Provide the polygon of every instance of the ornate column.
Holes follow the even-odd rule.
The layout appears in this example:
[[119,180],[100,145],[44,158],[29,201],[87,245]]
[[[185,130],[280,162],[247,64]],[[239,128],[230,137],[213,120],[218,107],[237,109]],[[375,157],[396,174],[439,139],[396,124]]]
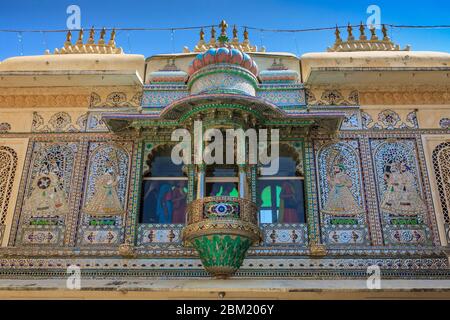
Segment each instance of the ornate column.
[[246,169],[246,165],[239,165],[239,197],[245,199],[247,199],[248,192],[247,175]]
[[314,152],[311,138],[309,137],[305,140],[304,155],[304,160],[305,179],[307,199],[306,203],[307,205],[308,240],[309,243],[310,255],[315,256],[323,256],[327,253],[325,245],[321,241],[319,216],[317,204],[317,189],[315,177],[316,167],[315,169]]
[[205,164],[201,164],[197,166],[197,199],[201,199],[204,198],[205,194],[205,184],[206,166]]

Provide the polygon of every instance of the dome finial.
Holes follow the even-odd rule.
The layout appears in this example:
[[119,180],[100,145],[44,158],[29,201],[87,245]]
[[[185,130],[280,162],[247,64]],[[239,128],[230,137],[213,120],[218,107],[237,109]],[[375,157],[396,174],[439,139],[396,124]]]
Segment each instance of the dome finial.
[[203,41],[204,41],[204,37],[205,33],[204,34],[203,28],[201,28],[200,32],[199,36],[200,34],[200,40]]
[[222,20],[219,26],[221,29],[221,36],[225,36],[227,35],[226,32],[228,25],[225,20]]
[[249,40],[247,28],[246,26],[244,29],[243,36],[244,36],[244,40]]

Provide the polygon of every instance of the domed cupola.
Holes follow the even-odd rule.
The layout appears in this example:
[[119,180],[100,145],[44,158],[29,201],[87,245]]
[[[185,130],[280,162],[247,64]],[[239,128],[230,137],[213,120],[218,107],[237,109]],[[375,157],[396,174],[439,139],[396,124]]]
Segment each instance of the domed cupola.
[[299,73],[294,70],[288,69],[283,63],[281,57],[279,60],[275,59],[271,67],[266,70],[262,70],[259,74],[259,78],[263,84],[265,83],[269,84],[274,83],[293,83],[298,82],[299,78]]
[[257,64],[248,54],[233,46],[228,40],[225,33],[218,38],[217,46],[198,54],[190,64],[188,68],[189,79],[188,86],[191,94],[206,94],[223,93],[240,94],[252,96],[256,95],[258,68]]
[[152,72],[149,77],[149,82],[153,84],[183,84],[187,81],[188,77],[187,73],[183,71],[178,69],[175,63],[174,59],[169,59],[166,65],[161,69],[157,71]]

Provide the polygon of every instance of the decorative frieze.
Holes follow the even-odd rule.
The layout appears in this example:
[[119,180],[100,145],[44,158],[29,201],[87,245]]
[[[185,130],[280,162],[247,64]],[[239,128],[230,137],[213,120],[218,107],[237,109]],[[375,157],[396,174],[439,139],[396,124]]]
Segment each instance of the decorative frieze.
[[377,121],[375,121],[370,114],[364,111],[361,111],[362,125],[363,129],[386,129],[390,130],[399,129],[415,129],[419,128],[416,112],[414,109],[405,115],[404,119],[396,112],[390,109],[385,109],[378,113]]
[[353,90],[347,90],[325,89],[306,89],[305,91],[307,103],[309,105],[339,106],[354,106],[359,104],[359,96],[357,91]]
[[25,94],[21,95],[17,94],[13,94],[9,95],[0,95],[0,108],[4,107],[7,108],[29,108],[52,107],[61,107],[80,108],[89,106],[90,96],[87,94],[51,94],[45,95],[41,94],[37,95],[33,94]]
[[450,92],[446,91],[394,91],[367,91],[359,93],[360,104],[363,105],[412,105],[416,104],[421,105],[446,104],[450,104]]
[[142,92],[132,92],[116,91],[112,92],[110,91],[106,92],[96,91],[91,93],[89,107],[92,108],[138,108],[141,106],[142,98]]

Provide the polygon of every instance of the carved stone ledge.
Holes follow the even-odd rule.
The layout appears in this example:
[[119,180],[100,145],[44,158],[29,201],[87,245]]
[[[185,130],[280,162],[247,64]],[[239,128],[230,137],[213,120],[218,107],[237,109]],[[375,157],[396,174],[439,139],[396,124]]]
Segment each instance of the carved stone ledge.
[[360,92],[359,96],[361,105],[374,105],[393,104],[397,105],[418,104],[450,104],[450,92],[446,91],[379,91],[373,92],[367,91],[369,92]]
[[68,107],[72,108],[87,107],[89,106],[89,95],[79,94],[75,95],[69,94],[60,94],[56,95],[0,95],[0,108],[4,107],[7,108],[15,107],[20,108],[48,107]]

